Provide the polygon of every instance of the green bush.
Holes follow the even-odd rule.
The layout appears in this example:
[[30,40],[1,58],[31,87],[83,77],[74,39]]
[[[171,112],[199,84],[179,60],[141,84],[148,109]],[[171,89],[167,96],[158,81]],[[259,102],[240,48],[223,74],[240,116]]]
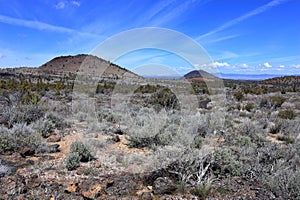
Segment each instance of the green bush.
[[281,106],[286,100],[287,99],[281,96],[271,96],[270,98],[272,105],[276,108],[282,107]]
[[81,163],[82,162],[87,162],[94,159],[93,153],[90,147],[82,142],[73,142],[70,147],[70,153],[75,153],[76,151],[79,155]]
[[135,93],[144,93],[142,94],[147,93],[153,93],[157,91],[158,89],[162,87],[162,86],[157,85],[157,86],[152,85],[148,84],[147,85],[143,85],[137,88],[134,92]]
[[248,112],[252,112],[250,111],[254,108],[254,104],[250,102],[251,103],[247,103],[245,107],[245,108]]
[[219,176],[223,176],[228,175],[237,176],[241,175],[242,171],[242,164],[238,159],[236,153],[230,149],[222,149],[224,150],[217,151],[215,155],[215,162],[216,166],[220,166],[214,172],[215,175]]
[[32,129],[26,125],[24,124],[15,124],[12,129],[8,129],[3,127],[0,128],[0,153],[11,152],[16,152],[21,149],[25,147],[35,148],[39,146],[41,142],[41,136],[38,134]]
[[203,184],[205,185],[201,185],[196,187],[191,190],[191,192],[192,194],[197,196],[201,199],[206,199],[210,192],[212,188],[213,187],[209,184]]
[[200,149],[202,148],[204,138],[200,137],[196,138],[194,142],[195,148]]
[[66,167],[69,171],[77,169],[80,165],[80,161],[81,157],[78,152],[72,152],[68,154],[66,158]]
[[60,130],[63,130],[65,128],[69,128],[70,126],[70,124],[60,115],[57,113],[51,112],[47,114],[46,118],[52,122],[55,127],[56,128]]
[[240,91],[236,92],[233,94],[237,101],[242,101],[244,98],[244,93]]
[[54,130],[54,125],[50,120],[44,119],[46,120],[38,120],[34,125],[35,130],[37,130],[37,132],[41,133],[42,137],[47,138],[49,137]]
[[44,116],[45,111],[41,107],[32,105],[21,105],[17,106],[11,108],[9,119],[12,124],[15,123],[26,123],[27,125],[32,123]]
[[293,110],[283,110],[278,113],[278,117],[279,117],[283,119],[290,119],[290,120],[295,118],[296,116],[296,115]]
[[160,108],[164,108],[168,110],[172,109],[176,109],[179,110],[180,106],[179,102],[175,94],[168,88],[165,88],[161,89],[151,95],[148,101],[148,104],[157,106]]

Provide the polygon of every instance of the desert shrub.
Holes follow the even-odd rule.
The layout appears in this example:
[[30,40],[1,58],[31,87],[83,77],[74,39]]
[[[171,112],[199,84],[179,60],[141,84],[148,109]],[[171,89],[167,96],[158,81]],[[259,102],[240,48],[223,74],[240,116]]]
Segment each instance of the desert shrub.
[[203,142],[203,138],[199,137],[197,139],[196,137],[194,144],[195,148],[200,149],[202,148]]
[[229,175],[236,176],[241,175],[242,171],[242,165],[241,161],[238,160],[238,157],[235,152],[228,148],[224,148],[226,149],[216,151],[215,153],[215,157],[214,166],[215,166],[214,173],[216,176],[224,176]]
[[99,112],[98,115],[98,119],[101,123],[103,121],[115,123],[118,121],[119,121],[119,117],[113,114],[114,113],[106,112],[108,113],[103,112]]
[[254,134],[255,134],[255,132],[257,128],[255,124],[251,121],[245,121],[245,122],[239,125],[237,129],[238,133],[238,135],[250,136]]
[[272,105],[276,108],[282,107],[281,106],[286,100],[287,99],[281,96],[271,96],[270,98]]
[[240,91],[239,91],[237,92],[236,92],[233,94],[236,100],[238,101],[242,101],[244,98],[244,93]]
[[197,186],[191,190],[191,193],[194,195],[198,196],[201,200],[206,199],[210,192],[212,188],[213,187],[209,184],[203,184],[205,185],[201,185]]
[[286,121],[288,120],[278,119],[274,121],[274,125],[273,125],[269,128],[269,132],[273,134],[282,133],[287,133],[287,131],[289,128],[289,123]]
[[60,115],[57,113],[51,112],[47,114],[46,113],[46,118],[52,122],[57,129],[62,130],[66,128],[69,128],[70,127],[70,123],[69,123]]
[[254,104],[250,102],[251,103],[247,103],[245,107],[245,108],[248,112],[252,112],[250,111],[254,108]]
[[151,95],[147,103],[151,105],[155,105],[159,107],[157,108],[164,108],[168,110],[173,109],[177,109],[177,111],[180,107],[179,102],[175,94],[168,88],[163,88],[152,94]]
[[177,191],[182,194],[186,193],[187,191],[187,185],[184,183],[178,183],[176,187],[177,187]]
[[51,120],[45,119],[41,119],[37,121],[33,126],[34,128],[37,132],[41,133],[41,134],[44,138],[48,138],[54,130],[54,125]]
[[144,93],[142,94],[147,93],[153,93],[157,91],[158,89],[162,87],[163,86],[156,86],[148,84],[144,85],[143,85],[137,88],[134,92],[135,93]]
[[9,152],[15,152],[25,147],[35,148],[41,143],[41,139],[40,135],[36,133],[33,129],[25,124],[15,124],[12,129],[3,128],[5,127],[0,128],[0,153]]
[[290,119],[290,120],[295,118],[296,116],[295,112],[292,110],[281,110],[280,112],[279,110],[278,117],[279,117],[283,119]]
[[81,156],[80,156],[78,152],[72,152],[68,154],[65,161],[66,165],[66,167],[69,171],[77,169],[80,165]]
[[157,134],[153,136],[145,137],[136,136],[127,137],[128,143],[128,147],[133,148],[142,148],[146,147],[149,148],[155,146],[159,146],[166,145],[160,138],[158,134]]
[[262,152],[259,157],[260,163],[262,166],[259,172],[259,176],[261,181],[269,186],[275,194],[284,198],[285,199],[294,199],[299,197],[300,191],[300,178],[299,180],[300,175],[300,171],[298,167],[300,160],[299,154],[300,152],[299,144],[295,143],[290,145],[285,148],[275,144],[271,144],[261,149],[258,149],[259,152]]
[[97,85],[96,89],[96,93],[98,94],[100,93],[107,94],[114,90],[114,88],[116,84],[116,82],[109,82],[107,81],[103,80]]
[[73,142],[70,147],[70,153],[72,153],[77,152],[79,155],[81,163],[82,162],[87,162],[94,159],[93,153],[91,149],[91,147],[86,144],[82,142]]
[[45,112],[44,109],[39,106],[31,105],[20,105],[18,106],[14,106],[10,111],[10,115],[9,119],[12,124],[17,123],[23,123],[30,124],[35,121],[44,116]]
[[298,199],[300,196],[300,170],[294,171],[288,168],[284,169],[282,169],[277,171],[277,173],[271,175],[273,176],[267,176],[264,182],[265,184],[269,186],[274,193],[279,196],[279,195],[285,199]]
[[242,106],[240,103],[237,103],[236,105],[236,109],[239,110],[241,110]]
[[259,106],[260,104],[260,108],[267,108],[271,107],[271,104],[269,99],[267,98],[262,98],[260,101],[260,102]]
[[238,136],[246,136],[250,138],[252,143],[259,146],[265,145],[264,144],[266,141],[265,137],[260,127],[259,127],[257,123],[251,121],[247,121],[239,125],[236,131]]
[[241,146],[245,146],[248,147],[252,144],[251,139],[250,137],[246,136],[237,136],[236,139],[237,143]]

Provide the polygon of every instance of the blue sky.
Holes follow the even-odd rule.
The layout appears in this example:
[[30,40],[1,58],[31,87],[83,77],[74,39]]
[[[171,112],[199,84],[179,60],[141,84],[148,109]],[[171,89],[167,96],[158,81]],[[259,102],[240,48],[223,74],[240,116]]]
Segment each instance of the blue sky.
[[[159,27],[174,30],[184,34],[198,42],[203,47],[213,60],[211,65],[223,73],[254,74],[300,74],[300,15],[298,10],[300,6],[300,0],[186,0],[182,1],[176,0],[155,1],[151,0],[120,0],[116,1],[100,0],[24,0],[0,0],[0,67],[38,66],[57,56],[64,55],[75,55],[81,53],[90,53],[95,47],[106,39],[121,32],[135,28],[152,27]],[[180,73],[184,73],[194,68],[190,64],[167,52],[148,49],[137,52],[133,52],[114,61],[118,64],[129,69],[134,69],[141,65],[146,66],[150,63],[167,66]]]

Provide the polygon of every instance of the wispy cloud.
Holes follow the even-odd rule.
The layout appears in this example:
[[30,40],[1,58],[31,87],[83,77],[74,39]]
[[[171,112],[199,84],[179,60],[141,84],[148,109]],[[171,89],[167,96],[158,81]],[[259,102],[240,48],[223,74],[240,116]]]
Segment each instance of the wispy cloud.
[[72,4],[78,7],[82,4],[78,1],[71,1]]
[[59,10],[67,8],[67,6],[71,6],[70,5],[78,7],[81,5],[79,1],[68,1],[65,0],[61,1],[56,4],[55,5],[54,7]]
[[30,28],[39,30],[44,31],[58,32],[62,33],[73,34],[77,34],[85,36],[94,37],[99,37],[99,35],[97,35],[90,33],[82,32],[72,29],[60,26],[57,26],[45,23],[38,21],[27,20],[9,17],[10,16],[0,15],[0,23],[4,23],[12,25],[20,26]]
[[0,59],[4,58],[4,56],[1,52],[0,55]]
[[[199,3],[199,1],[193,0],[187,0],[189,1],[185,1],[178,3],[171,8],[167,10],[163,11],[164,10],[159,10],[159,12],[160,12],[164,12],[161,15],[157,15],[158,13],[156,15],[156,20],[154,19],[152,23],[153,26],[159,26],[164,24],[178,17],[187,11],[191,6],[192,5],[196,3]],[[167,6],[174,2],[173,1],[169,1],[169,3]],[[202,3],[206,3],[208,1],[202,1]],[[166,8],[166,6],[164,7]]]
[[66,7],[66,3],[63,1],[61,1],[59,2],[55,5],[56,10],[57,9],[64,9]]
[[156,4],[147,12],[146,13],[144,18],[143,21],[148,21],[152,20],[164,10],[176,1],[174,0],[168,0],[164,1],[159,2],[161,3]]
[[274,7],[289,1],[290,0],[274,0],[270,2],[249,12],[241,16],[229,21],[218,27],[198,37],[197,39],[201,39],[201,38],[209,36],[221,31],[222,31],[243,21],[247,19],[262,13]]
[[237,34],[233,35],[229,35],[220,37],[208,38],[202,39],[204,38],[202,38],[198,41],[202,43],[200,44],[208,44],[215,43],[231,39],[235,38],[239,36],[240,35]]

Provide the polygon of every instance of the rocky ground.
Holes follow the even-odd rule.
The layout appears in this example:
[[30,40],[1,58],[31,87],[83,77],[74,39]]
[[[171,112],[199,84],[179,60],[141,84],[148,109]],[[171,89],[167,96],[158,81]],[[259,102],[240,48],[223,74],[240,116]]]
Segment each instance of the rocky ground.
[[[1,160],[0,199],[175,199],[202,199],[198,196],[192,194],[192,190],[188,188],[181,188],[171,179],[167,177],[159,177],[150,173],[134,173],[134,170],[127,169],[122,171],[114,169],[98,160],[94,160],[87,163],[83,163],[80,167],[73,171],[67,171],[64,161],[69,150],[70,144],[74,141],[80,141],[84,139],[80,133],[86,131],[81,128],[73,127],[68,130],[71,133],[63,137],[53,135],[47,138],[47,145],[58,147],[57,152],[36,154],[28,149],[23,149],[19,152],[11,155],[1,155]],[[248,182],[239,177],[234,177],[222,180],[216,180],[206,199],[275,199],[274,194],[260,185]],[[147,153],[146,149],[127,148],[126,141],[124,135],[109,136],[98,133],[92,133],[94,139],[107,139],[115,137],[119,138],[106,147],[103,151],[119,150],[128,153]]]

